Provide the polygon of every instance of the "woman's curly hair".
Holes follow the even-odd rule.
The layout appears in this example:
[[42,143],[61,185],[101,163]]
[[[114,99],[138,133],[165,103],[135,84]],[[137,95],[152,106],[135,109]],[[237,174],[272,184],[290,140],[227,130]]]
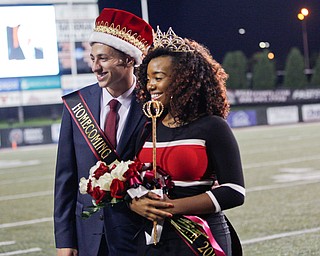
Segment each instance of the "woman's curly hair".
[[147,89],[147,69],[148,65],[151,60],[160,56],[171,56],[173,63],[172,83],[168,88],[165,96],[170,98],[170,103],[167,109],[177,122],[182,123],[187,123],[203,115],[215,115],[226,118],[229,111],[229,105],[226,94],[226,81],[228,76],[220,64],[214,60],[209,51],[206,47],[192,40],[184,39],[193,51],[191,52],[174,52],[167,48],[158,48],[150,49],[143,62],[137,70],[138,84],[138,90],[137,97],[140,102],[145,102],[150,100],[150,95]]

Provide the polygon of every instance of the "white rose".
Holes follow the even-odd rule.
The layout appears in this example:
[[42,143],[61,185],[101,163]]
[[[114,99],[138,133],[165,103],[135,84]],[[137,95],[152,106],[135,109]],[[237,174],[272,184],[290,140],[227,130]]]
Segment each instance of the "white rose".
[[87,194],[87,190],[88,180],[83,177],[80,179],[79,186],[79,190],[81,194]]
[[117,178],[122,181],[125,181],[125,177],[124,179],[123,174],[128,170],[128,166],[132,163],[134,162],[132,161],[125,161],[127,162],[122,161],[121,162],[117,164],[116,168],[111,171],[111,174],[112,178]]
[[97,179],[93,177],[94,178],[89,179],[91,180],[91,184],[92,188],[94,188],[98,186],[100,186],[98,180]]
[[100,177],[98,181],[97,179],[97,185],[101,187],[100,188],[101,190],[110,191],[110,186],[112,182],[112,178],[110,173],[106,173]]

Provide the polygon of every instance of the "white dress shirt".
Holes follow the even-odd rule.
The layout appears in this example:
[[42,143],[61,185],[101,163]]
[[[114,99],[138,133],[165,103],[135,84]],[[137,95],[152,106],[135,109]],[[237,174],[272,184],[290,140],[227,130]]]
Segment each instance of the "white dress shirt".
[[118,144],[119,141],[124,128],[127,117],[130,110],[132,98],[132,94],[134,90],[136,83],[136,79],[134,76],[134,81],[132,85],[129,90],[128,90],[123,94],[116,98],[115,98],[105,89],[102,90],[102,96],[100,102],[101,111],[100,112],[100,126],[103,131],[105,129],[104,128],[106,117],[110,110],[109,102],[113,99],[115,99],[119,101],[118,114],[117,118],[118,118],[117,134],[116,139]]

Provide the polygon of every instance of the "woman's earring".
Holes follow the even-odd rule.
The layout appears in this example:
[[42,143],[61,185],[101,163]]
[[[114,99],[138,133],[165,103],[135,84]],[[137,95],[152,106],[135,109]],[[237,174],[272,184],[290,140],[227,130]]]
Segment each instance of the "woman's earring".
[[171,96],[170,97],[170,102],[169,105],[170,103],[170,108],[173,109],[174,107],[173,99],[173,95]]

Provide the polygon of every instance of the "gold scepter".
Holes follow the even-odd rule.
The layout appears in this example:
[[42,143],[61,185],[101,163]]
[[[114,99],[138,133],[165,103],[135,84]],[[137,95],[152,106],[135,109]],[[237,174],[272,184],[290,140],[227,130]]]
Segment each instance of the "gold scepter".
[[[157,178],[156,165],[156,119],[161,116],[162,113],[164,108],[162,103],[159,101],[152,100],[147,102],[143,105],[143,111],[144,113],[147,117],[152,119],[152,133],[153,151],[152,149],[153,157],[153,170],[155,179]],[[157,221],[153,221],[154,241],[155,246],[157,243]]]

